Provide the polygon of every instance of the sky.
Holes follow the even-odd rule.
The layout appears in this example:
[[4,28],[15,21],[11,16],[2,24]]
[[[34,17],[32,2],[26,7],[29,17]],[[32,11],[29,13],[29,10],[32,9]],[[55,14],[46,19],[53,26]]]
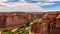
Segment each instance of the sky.
[[42,12],[55,11],[60,11],[60,0],[0,0],[0,12]]

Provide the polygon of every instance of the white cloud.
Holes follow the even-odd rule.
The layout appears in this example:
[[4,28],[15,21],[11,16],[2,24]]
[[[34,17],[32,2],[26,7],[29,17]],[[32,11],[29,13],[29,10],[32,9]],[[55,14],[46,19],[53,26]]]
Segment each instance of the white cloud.
[[42,3],[22,3],[18,2],[16,3],[11,3],[13,4],[5,3],[0,3],[0,5],[4,5],[2,6],[0,6],[0,11],[5,11],[3,12],[8,11],[21,11],[26,12],[31,11],[29,12],[36,11],[40,11],[44,10],[40,7],[41,5],[40,4]]
[[41,1],[39,0],[31,0],[34,1]]
[[[3,6],[0,6],[0,13],[1,11],[8,12],[8,11],[11,11],[12,12],[12,11],[23,11],[23,12],[28,12],[29,11],[29,12],[36,11],[40,12],[40,11],[46,11],[40,6],[51,5],[56,3],[48,3],[48,2],[42,3],[42,2],[39,2],[39,3],[26,3],[24,2],[24,3],[20,3],[20,2],[12,3],[12,4],[9,4],[9,3],[0,3],[0,5],[3,5]],[[52,2],[52,1],[57,1],[57,0],[49,0],[49,2],[51,1]],[[48,1],[48,0],[45,0],[45,1]],[[36,0],[37,1],[37,0]]]
[[49,2],[53,2],[57,1],[60,2],[60,0],[43,0],[41,1]]
[[56,3],[43,3],[42,6],[48,5],[52,5]]
[[60,0],[31,0],[34,1],[49,1],[47,2],[52,1],[60,1]]
[[[34,3],[18,3],[20,2],[16,3],[9,5],[11,4],[6,4],[6,7],[0,7],[0,11],[21,11],[26,12],[31,11],[29,12],[36,11],[42,11],[43,10],[40,6],[39,8],[40,4]],[[4,3],[3,5],[5,5]]]
[[6,0],[0,0],[0,4],[2,2],[8,1]]
[[60,0],[46,0],[49,1],[60,1]]

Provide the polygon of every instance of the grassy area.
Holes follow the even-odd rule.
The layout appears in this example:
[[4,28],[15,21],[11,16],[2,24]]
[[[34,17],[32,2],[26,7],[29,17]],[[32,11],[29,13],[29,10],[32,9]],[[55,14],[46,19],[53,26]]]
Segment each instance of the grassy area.
[[22,27],[19,28],[15,31],[13,33],[11,29],[6,29],[0,33],[3,34],[29,34],[29,29],[24,28],[26,27],[21,28]]

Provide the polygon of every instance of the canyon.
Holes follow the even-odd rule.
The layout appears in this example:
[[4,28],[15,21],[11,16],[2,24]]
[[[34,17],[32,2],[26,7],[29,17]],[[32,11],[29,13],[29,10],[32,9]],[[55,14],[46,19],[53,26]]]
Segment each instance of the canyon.
[[[42,26],[40,30],[42,30],[42,32],[45,32],[40,34],[49,34],[47,33],[52,34],[60,34],[60,12],[35,12],[31,13],[19,12],[0,12],[0,30],[7,28],[9,28],[14,29],[19,27],[27,23],[27,21],[33,20],[31,19],[37,17],[42,19],[41,22],[41,26]],[[38,29],[37,28],[37,30],[38,30]],[[39,33],[40,33],[40,32],[39,31]]]

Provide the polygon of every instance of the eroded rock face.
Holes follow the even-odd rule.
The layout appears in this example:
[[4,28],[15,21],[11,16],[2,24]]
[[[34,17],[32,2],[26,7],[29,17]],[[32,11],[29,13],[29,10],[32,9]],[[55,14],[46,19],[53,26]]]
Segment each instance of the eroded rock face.
[[[53,12],[41,13],[28,13],[30,14],[26,13],[23,13],[19,12],[21,13],[15,12],[17,13],[11,12],[13,13],[0,13],[0,30],[4,28],[5,28],[9,27],[13,29],[17,28],[22,25],[26,24],[27,21],[30,20],[36,16],[36,17],[40,17],[42,19],[41,22],[40,26],[36,27],[38,28],[37,31],[39,30],[40,32],[38,33],[43,34],[60,34],[60,12]],[[33,29],[34,29],[34,28],[33,27]]]
[[10,16],[6,18],[6,25],[7,27],[12,26],[14,25],[12,25],[13,23],[13,19],[12,21],[13,17],[11,16]]
[[6,28],[8,27],[13,29],[17,28],[22,25],[24,25],[27,21],[27,14],[25,13],[20,13],[22,14],[16,13],[2,13],[2,15],[0,15],[0,27],[1,29]]
[[0,16],[0,28],[2,28],[6,27],[6,23],[5,22],[6,18],[3,17],[5,16]]
[[[41,19],[43,20],[41,20],[41,24],[38,28],[37,26],[37,31],[39,27],[41,27],[40,30],[40,34],[60,34],[60,13],[55,13],[57,14],[53,13],[45,13]],[[38,34],[38,33],[37,32],[37,34]]]

